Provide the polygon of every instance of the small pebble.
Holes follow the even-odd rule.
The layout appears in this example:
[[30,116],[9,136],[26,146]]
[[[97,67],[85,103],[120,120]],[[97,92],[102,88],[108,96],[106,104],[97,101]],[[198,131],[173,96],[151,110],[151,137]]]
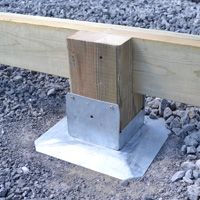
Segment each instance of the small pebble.
[[182,179],[184,177],[185,173],[185,171],[179,171],[177,172],[172,176],[171,181],[174,182],[175,182]]
[[28,174],[30,172],[28,168],[25,166],[21,168],[21,169],[24,174]]
[[149,118],[154,119],[158,119],[158,116],[153,112],[151,112],[149,116]]
[[193,162],[189,161],[186,161],[182,163],[181,166],[183,170],[195,169],[196,167],[196,166]]
[[55,95],[56,93],[56,92],[55,88],[51,88],[49,91],[48,89],[47,96]]
[[196,152],[196,148],[193,146],[188,146],[187,149],[187,154],[195,154]]

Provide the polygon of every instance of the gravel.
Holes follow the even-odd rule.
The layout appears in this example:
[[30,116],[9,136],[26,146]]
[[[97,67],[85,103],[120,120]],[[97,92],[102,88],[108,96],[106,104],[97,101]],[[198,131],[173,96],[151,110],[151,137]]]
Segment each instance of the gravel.
[[166,127],[171,130],[171,133],[182,139],[182,146],[179,151],[182,152],[183,157],[183,161],[180,165],[180,170],[174,173],[171,178],[171,183],[180,182],[184,182],[187,186],[187,198],[191,199],[191,200],[200,198],[200,192],[199,188],[200,178],[199,180],[200,172],[200,129],[199,125],[200,117],[200,107],[194,107],[189,105],[181,104],[177,104],[172,110],[170,106],[172,101],[162,100],[157,99],[159,98],[147,98],[146,103],[150,113],[154,111],[156,114],[154,105],[160,103],[157,109],[164,112],[160,112],[155,117],[162,117],[165,119]]
[[167,119],[173,114],[171,109],[168,107],[166,107],[163,113],[163,118],[166,120]]
[[21,120],[23,117],[38,118],[42,118],[47,112],[51,112],[55,111],[57,105],[62,104],[66,94],[69,89],[69,84],[67,79],[61,78],[40,73],[37,73],[25,70],[22,70],[12,67],[0,65],[0,86],[1,84],[0,93],[0,122]]
[[[43,0],[0,0],[0,11],[5,12],[21,13],[53,17],[74,19],[88,21],[105,23],[126,25],[140,27],[166,30],[185,33],[200,34],[200,5],[194,2],[186,0],[139,0],[134,1],[130,0],[119,0],[115,1],[103,0],[96,1],[82,0],[65,1],[61,0],[49,0],[51,1]],[[200,0],[196,0],[197,3]]]
[[[164,117],[167,128],[171,130],[171,135],[145,176],[139,180],[127,180],[123,182],[108,177],[35,152],[33,141],[65,115],[65,95],[69,90],[69,83],[67,79],[24,70],[9,66],[0,65],[0,164],[0,199],[12,200],[25,199],[68,199],[129,200],[154,199],[165,200],[186,199],[197,200],[200,196],[200,108],[160,98],[147,97],[145,111],[146,115],[155,120],[159,118]],[[134,0],[123,0],[113,1],[103,0],[97,1],[75,0],[71,1],[55,0],[0,0],[0,12],[9,12],[89,21],[134,26],[200,35],[200,5],[199,0],[192,1],[186,0]]]
[[196,185],[190,185],[192,186],[188,186],[187,193],[188,191],[188,196],[190,200],[199,200],[200,194],[200,186]]
[[177,172],[172,176],[171,181],[174,182],[180,180],[184,177],[185,173],[185,171],[179,171]]

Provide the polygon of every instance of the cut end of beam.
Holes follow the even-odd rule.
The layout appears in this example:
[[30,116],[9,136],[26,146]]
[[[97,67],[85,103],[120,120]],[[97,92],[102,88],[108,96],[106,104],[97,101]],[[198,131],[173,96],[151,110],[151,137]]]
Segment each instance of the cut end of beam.
[[131,37],[116,35],[106,33],[98,32],[80,31],[77,32],[71,36],[68,37],[68,39],[73,40],[77,40],[87,42],[92,42],[98,44],[104,44],[114,46],[118,46],[122,45],[126,42],[131,39]]

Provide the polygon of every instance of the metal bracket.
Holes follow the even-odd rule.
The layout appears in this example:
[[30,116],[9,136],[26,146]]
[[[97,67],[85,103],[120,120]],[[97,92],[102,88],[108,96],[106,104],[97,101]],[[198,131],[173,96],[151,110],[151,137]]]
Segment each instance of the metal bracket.
[[59,122],[35,141],[35,146],[37,151],[81,166],[121,179],[126,179],[139,177],[143,176],[153,160],[168,137],[169,132],[166,128],[163,119],[154,120],[147,118],[144,119],[144,113],[142,110],[120,133],[119,122],[120,118],[119,113],[119,108],[117,104],[108,103],[84,97],[70,93],[66,96],[67,112],[67,116]]
[[144,122],[144,111],[141,111],[120,133],[120,114],[119,105],[111,103],[97,100],[71,93],[66,94],[66,105],[67,109],[66,110],[68,122],[68,131],[70,135],[85,142],[102,146],[117,150],[121,149],[126,143],[138,130],[142,126]]

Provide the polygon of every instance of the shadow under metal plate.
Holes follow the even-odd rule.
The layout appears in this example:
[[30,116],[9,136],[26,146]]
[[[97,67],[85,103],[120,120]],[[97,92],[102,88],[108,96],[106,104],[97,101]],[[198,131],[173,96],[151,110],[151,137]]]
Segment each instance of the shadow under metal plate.
[[64,118],[35,141],[35,146],[37,151],[77,165],[123,180],[127,179],[140,177],[144,175],[153,160],[166,140],[170,131],[166,129],[165,124],[163,119],[152,120],[145,116],[145,123],[122,149],[118,151],[105,147],[84,142],[73,137],[68,134],[68,126],[67,117]]

